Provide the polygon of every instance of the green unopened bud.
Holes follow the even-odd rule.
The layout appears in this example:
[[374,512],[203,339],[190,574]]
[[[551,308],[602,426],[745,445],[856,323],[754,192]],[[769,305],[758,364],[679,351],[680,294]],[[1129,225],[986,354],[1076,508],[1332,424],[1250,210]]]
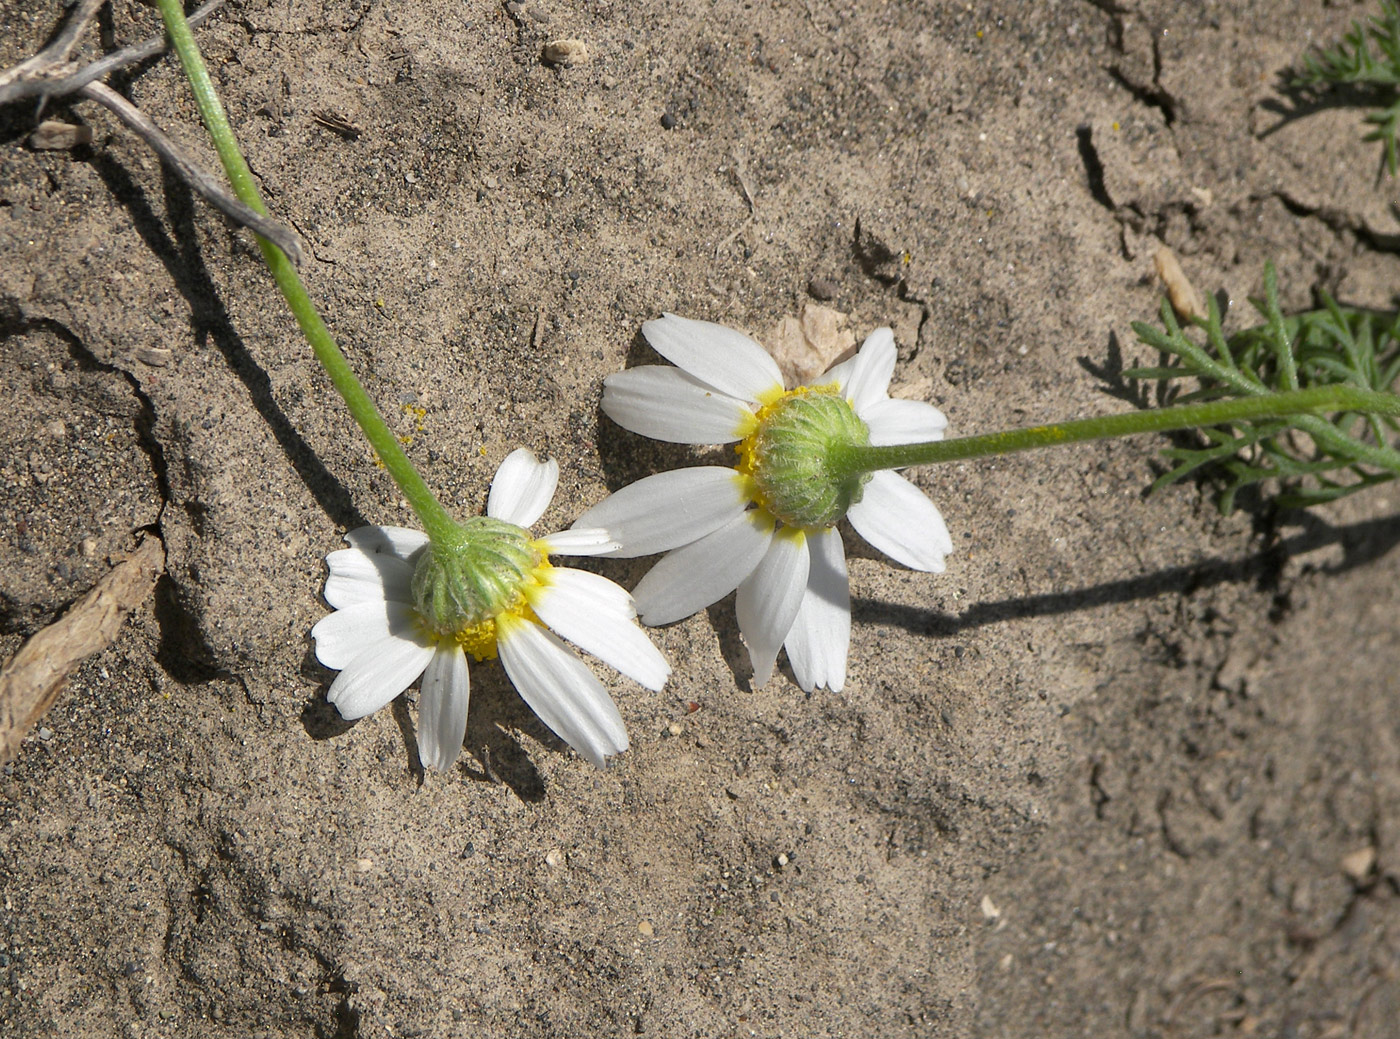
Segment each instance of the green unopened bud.
[[838,522],[852,505],[860,501],[869,473],[844,474],[833,471],[828,456],[832,446],[869,445],[869,429],[841,394],[825,388],[803,388],[789,393],[758,411],[758,427],[738,448],[743,460],[742,470],[753,478],[761,506],[786,525],[807,529],[829,527]]
[[450,543],[434,540],[423,550],[415,566],[412,582],[413,601],[421,618],[434,631],[442,635],[456,635],[514,607],[523,598],[522,587],[543,558],[523,527],[486,517],[472,517],[460,525]]

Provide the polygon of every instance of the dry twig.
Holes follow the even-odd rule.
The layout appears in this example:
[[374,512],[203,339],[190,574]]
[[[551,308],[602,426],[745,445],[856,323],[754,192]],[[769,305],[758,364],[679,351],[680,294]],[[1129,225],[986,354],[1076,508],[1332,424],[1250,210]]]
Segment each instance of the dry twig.
[[[80,34],[103,0],[81,0],[60,33],[50,45],[21,64],[0,73],[0,104],[33,95],[44,99],[75,93],[104,105],[161,156],[178,177],[236,223],[245,226],[275,244],[296,266],[301,264],[305,256],[298,237],[290,228],[246,206],[189,158],[162,131],[131,102],[98,80],[108,73],[162,51],[166,43],[164,34],[122,49],[84,67],[78,68],[67,58]],[[191,27],[203,22],[224,0],[209,0],[188,18]]]

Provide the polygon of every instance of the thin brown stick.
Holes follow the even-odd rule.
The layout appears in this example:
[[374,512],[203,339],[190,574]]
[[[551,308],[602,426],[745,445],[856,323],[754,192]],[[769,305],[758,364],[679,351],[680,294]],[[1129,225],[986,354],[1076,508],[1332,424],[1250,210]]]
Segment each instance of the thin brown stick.
[[[113,52],[75,71],[58,77],[61,67],[70,63],[50,60],[48,66],[32,65],[46,54],[47,50],[22,64],[0,74],[0,104],[30,96],[58,97],[79,92],[85,84],[104,78],[109,73],[136,63],[164,51],[167,45],[166,36],[162,33]],[[202,23],[223,4],[225,0],[209,0],[186,18],[192,29]],[[27,66],[31,66],[27,72],[20,73]]]
[[212,177],[194,164],[163,131],[133,104],[105,84],[90,81],[79,90],[80,95],[99,102],[111,111],[139,136],[194,190],[236,222],[249,228],[275,244],[296,265],[303,263],[304,255],[298,236],[288,228],[248,207],[227,191]]
[[[67,57],[81,32],[104,0],[81,0],[55,40],[35,56],[0,74],[0,103],[29,96],[52,97],[74,93],[102,104],[154,149],[168,165],[189,186],[235,222],[249,228],[281,249],[294,265],[301,266],[305,255],[298,236],[288,227],[244,205],[214,177],[205,172],[131,102],[98,80],[106,73],[161,51],[167,43],[164,34],[125,48],[77,70]],[[187,20],[193,25],[207,18],[224,0],[209,0]]]
[[9,70],[0,73],[0,102],[8,100],[5,88],[12,82],[34,80],[41,82],[53,74],[55,70],[69,65],[68,57],[79,36],[105,0],[80,0],[63,28],[51,43],[37,54]]
[[0,671],[0,765],[13,758],[24,738],[57,700],[71,671],[83,660],[114,642],[125,617],[149,597],[159,576],[164,572],[164,546],[158,538],[147,536],[126,560],[116,566],[62,617],[33,636]]

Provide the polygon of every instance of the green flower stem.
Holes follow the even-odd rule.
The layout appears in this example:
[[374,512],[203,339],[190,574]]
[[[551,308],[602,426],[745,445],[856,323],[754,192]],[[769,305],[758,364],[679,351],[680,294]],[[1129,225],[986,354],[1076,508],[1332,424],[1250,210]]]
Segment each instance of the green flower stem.
[[[1309,433],[1337,432],[1334,426],[1319,417],[1318,412],[1364,412],[1400,416],[1400,396],[1341,385],[1328,386],[1161,409],[1125,413],[957,439],[895,446],[830,445],[827,457],[833,476],[840,480],[875,470],[952,461],[1136,434],[1215,426],[1241,420],[1297,416],[1294,423]],[[1400,453],[1384,447],[1357,444],[1351,449],[1356,461],[1400,472]]]
[[[411,463],[331,336],[289,259],[275,246],[260,236],[256,239],[275,282],[286,300],[300,328],[353,417],[420,520],[430,538],[442,544],[451,542],[458,527]],[[233,133],[186,20],[180,0],[157,0],[171,43],[181,61],[205,125],[238,199],[261,214],[268,213]]]

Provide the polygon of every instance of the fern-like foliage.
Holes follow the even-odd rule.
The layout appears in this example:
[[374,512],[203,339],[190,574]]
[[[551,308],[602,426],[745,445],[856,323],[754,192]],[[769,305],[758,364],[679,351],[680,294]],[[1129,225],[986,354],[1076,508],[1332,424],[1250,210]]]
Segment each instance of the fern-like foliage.
[[[1261,324],[1226,337],[1214,299],[1209,300],[1207,318],[1181,327],[1168,303],[1162,303],[1160,328],[1140,322],[1132,325],[1140,340],[1169,356],[1168,364],[1125,371],[1126,378],[1167,382],[1166,393],[1177,405],[1336,384],[1393,393],[1400,370],[1400,314],[1344,307],[1323,294],[1323,308],[1284,318],[1279,305],[1275,270],[1271,263],[1265,268],[1264,299],[1250,301],[1265,321]],[[1266,480],[1278,480],[1280,506],[1299,507],[1336,499],[1400,476],[1400,439],[1395,418],[1353,412],[1328,416],[1310,415],[1246,421],[1202,430],[1205,446],[1169,448],[1161,453],[1173,466],[1153,483],[1154,492],[1205,466],[1214,467],[1226,484],[1217,503],[1224,514],[1232,511],[1239,490]],[[1182,381],[1193,387],[1182,393]]]
[[1393,177],[1397,172],[1397,133],[1400,129],[1400,3],[1395,0],[1381,0],[1379,15],[1371,18],[1367,24],[1357,20],[1339,44],[1304,55],[1301,70],[1291,79],[1294,86],[1315,89],[1336,84],[1347,84],[1373,88],[1384,107],[1365,116],[1368,121],[1377,127],[1364,138],[1383,142],[1386,167]]

